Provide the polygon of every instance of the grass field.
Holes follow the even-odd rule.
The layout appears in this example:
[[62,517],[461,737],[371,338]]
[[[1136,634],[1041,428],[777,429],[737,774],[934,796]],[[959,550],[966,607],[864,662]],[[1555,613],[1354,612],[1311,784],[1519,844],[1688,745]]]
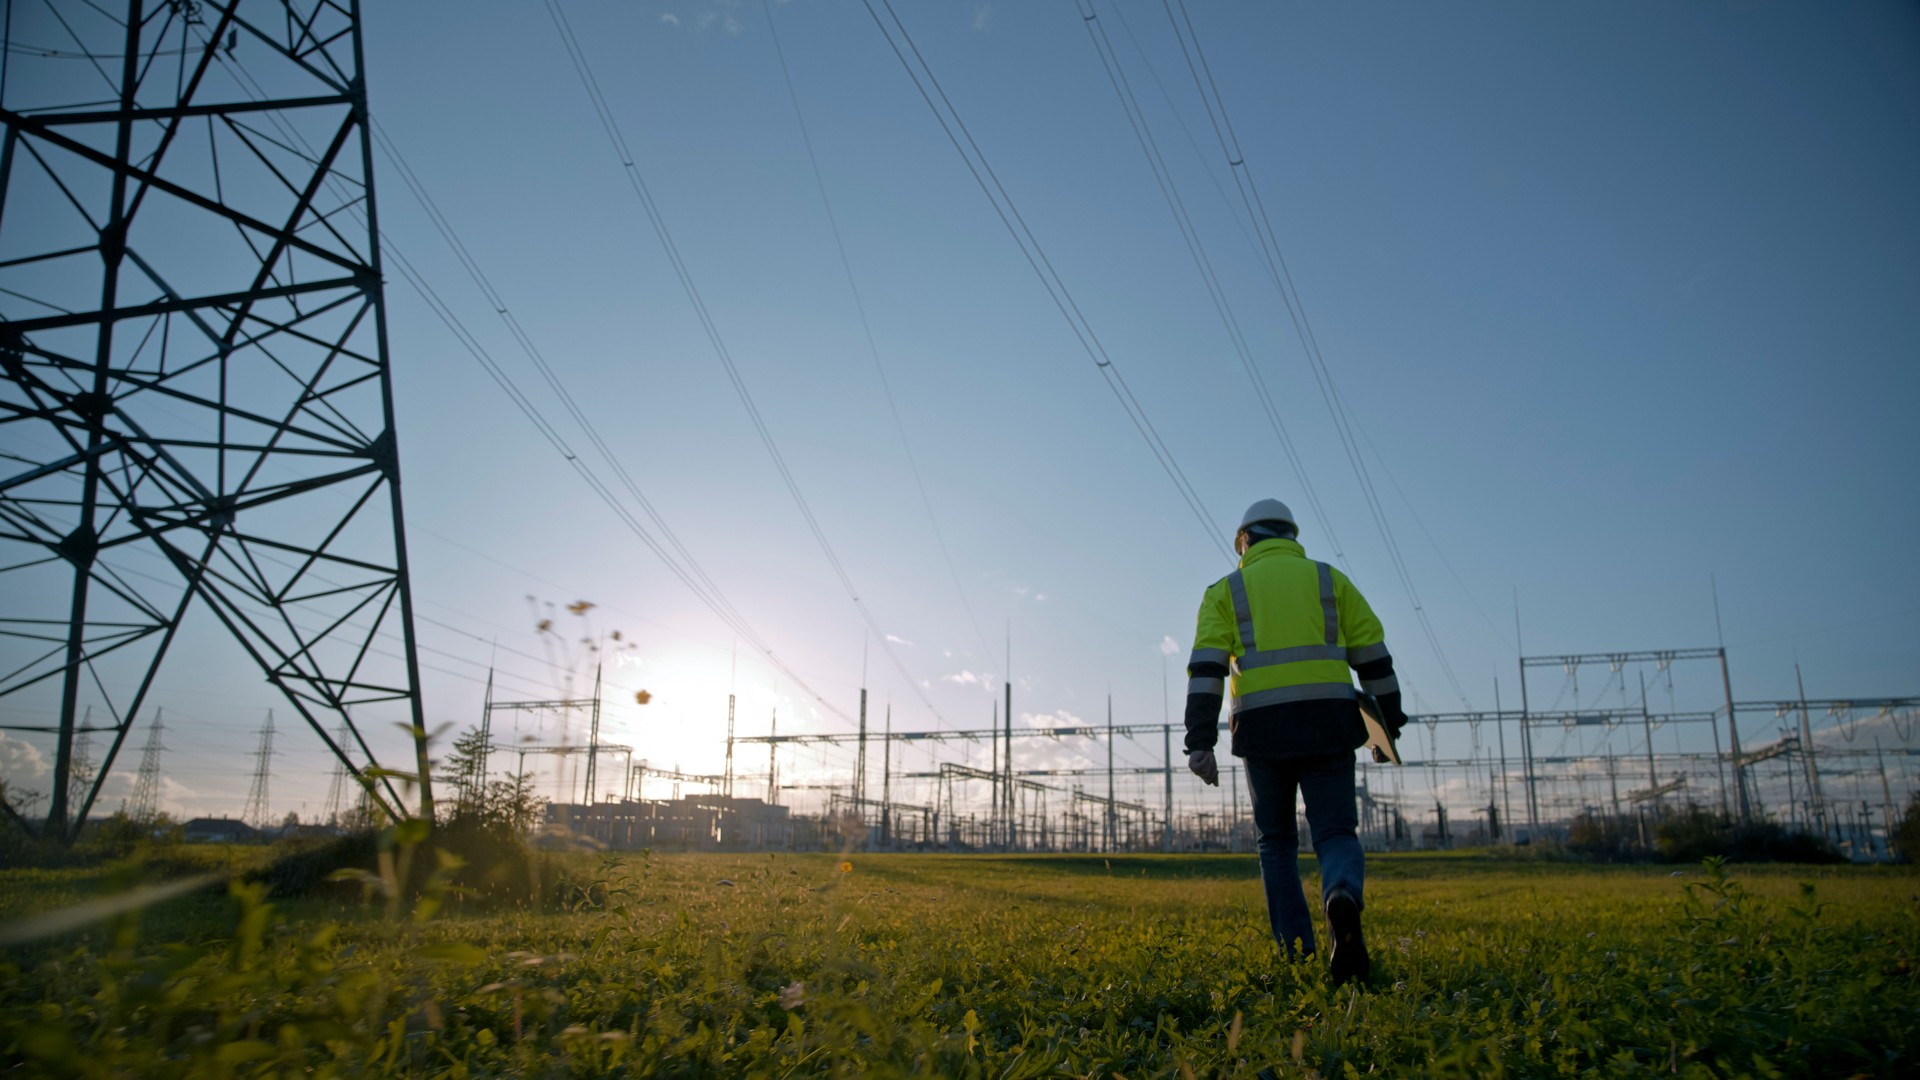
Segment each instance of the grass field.
[[[299,901],[276,907],[256,889],[185,897],[89,931],[0,953],[0,1047],[20,1074],[103,1076],[741,1076],[922,1074],[968,1076],[1307,1076],[1917,1076],[1920,1039],[1920,874],[1892,868],[1612,868],[1463,856],[1372,857],[1366,920],[1376,968],[1368,990],[1329,989],[1322,964],[1282,964],[1268,935],[1252,856],[1018,856],[766,855],[577,856],[566,910],[479,915]],[[0,919],[61,907],[107,886],[108,871],[0,871]]]

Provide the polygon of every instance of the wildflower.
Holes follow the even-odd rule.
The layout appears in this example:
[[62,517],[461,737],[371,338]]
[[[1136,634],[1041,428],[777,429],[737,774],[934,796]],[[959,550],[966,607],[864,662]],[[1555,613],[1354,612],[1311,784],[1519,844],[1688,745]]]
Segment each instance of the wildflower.
[[779,1003],[781,1008],[789,1011],[806,1004],[804,981],[796,981],[782,988],[779,994]]
[[849,861],[841,861],[838,865],[839,872],[843,873],[850,873],[853,868],[853,864]]

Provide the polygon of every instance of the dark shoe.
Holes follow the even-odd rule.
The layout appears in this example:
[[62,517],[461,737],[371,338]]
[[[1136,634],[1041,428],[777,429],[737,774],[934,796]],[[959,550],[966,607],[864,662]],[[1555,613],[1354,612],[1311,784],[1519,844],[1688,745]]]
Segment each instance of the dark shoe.
[[1344,891],[1337,891],[1327,900],[1326,909],[1330,937],[1332,941],[1330,956],[1330,970],[1332,983],[1336,988],[1351,980],[1366,981],[1370,974],[1370,962],[1361,926],[1360,908],[1357,902]]

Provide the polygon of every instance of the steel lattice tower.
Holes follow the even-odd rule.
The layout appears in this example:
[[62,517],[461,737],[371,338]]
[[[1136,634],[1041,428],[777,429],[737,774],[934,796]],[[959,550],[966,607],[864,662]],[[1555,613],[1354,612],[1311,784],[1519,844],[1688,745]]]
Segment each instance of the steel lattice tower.
[[132,794],[126,805],[126,816],[133,821],[148,822],[157,817],[160,770],[160,753],[166,749],[163,742],[164,723],[160,710],[156,711],[143,751]]
[[[380,760],[368,736],[395,721],[411,729],[412,768],[374,770],[388,814],[405,812],[392,777],[418,773],[421,814],[432,814],[403,523],[358,0],[111,0],[7,12],[0,79],[0,559],[0,692],[44,705],[51,722],[13,727],[55,736],[48,834],[66,841],[77,835],[191,606],[214,618],[357,779]],[[108,735],[107,751],[83,793],[70,799],[75,737],[84,726]],[[91,726],[77,720],[94,703],[108,719]],[[343,744],[329,730],[343,722],[351,738]]]
[[260,741],[255,755],[256,761],[246,805],[240,819],[263,829],[270,827],[268,799],[275,730],[272,712],[270,710],[265,723],[259,732]]
[[[331,825],[338,825],[342,814],[346,807],[346,794],[349,782],[349,775],[343,762],[337,762],[331,777],[328,793],[322,820]],[[335,732],[336,741],[344,743],[349,737],[344,725]]]

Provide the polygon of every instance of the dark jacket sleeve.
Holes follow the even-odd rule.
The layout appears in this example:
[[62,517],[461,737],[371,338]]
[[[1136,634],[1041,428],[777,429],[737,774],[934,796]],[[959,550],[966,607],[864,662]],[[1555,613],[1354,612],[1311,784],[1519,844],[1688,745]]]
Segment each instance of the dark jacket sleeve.
[[1224,696],[1224,682],[1229,673],[1226,665],[1208,662],[1196,662],[1189,665],[1189,685],[1184,716],[1185,734],[1184,748],[1187,753],[1214,749],[1218,739],[1218,723]]
[[1383,655],[1377,658],[1353,665],[1355,673],[1361,681],[1361,687],[1374,694],[1382,712],[1381,719],[1396,730],[1405,724],[1406,718],[1391,655]]

